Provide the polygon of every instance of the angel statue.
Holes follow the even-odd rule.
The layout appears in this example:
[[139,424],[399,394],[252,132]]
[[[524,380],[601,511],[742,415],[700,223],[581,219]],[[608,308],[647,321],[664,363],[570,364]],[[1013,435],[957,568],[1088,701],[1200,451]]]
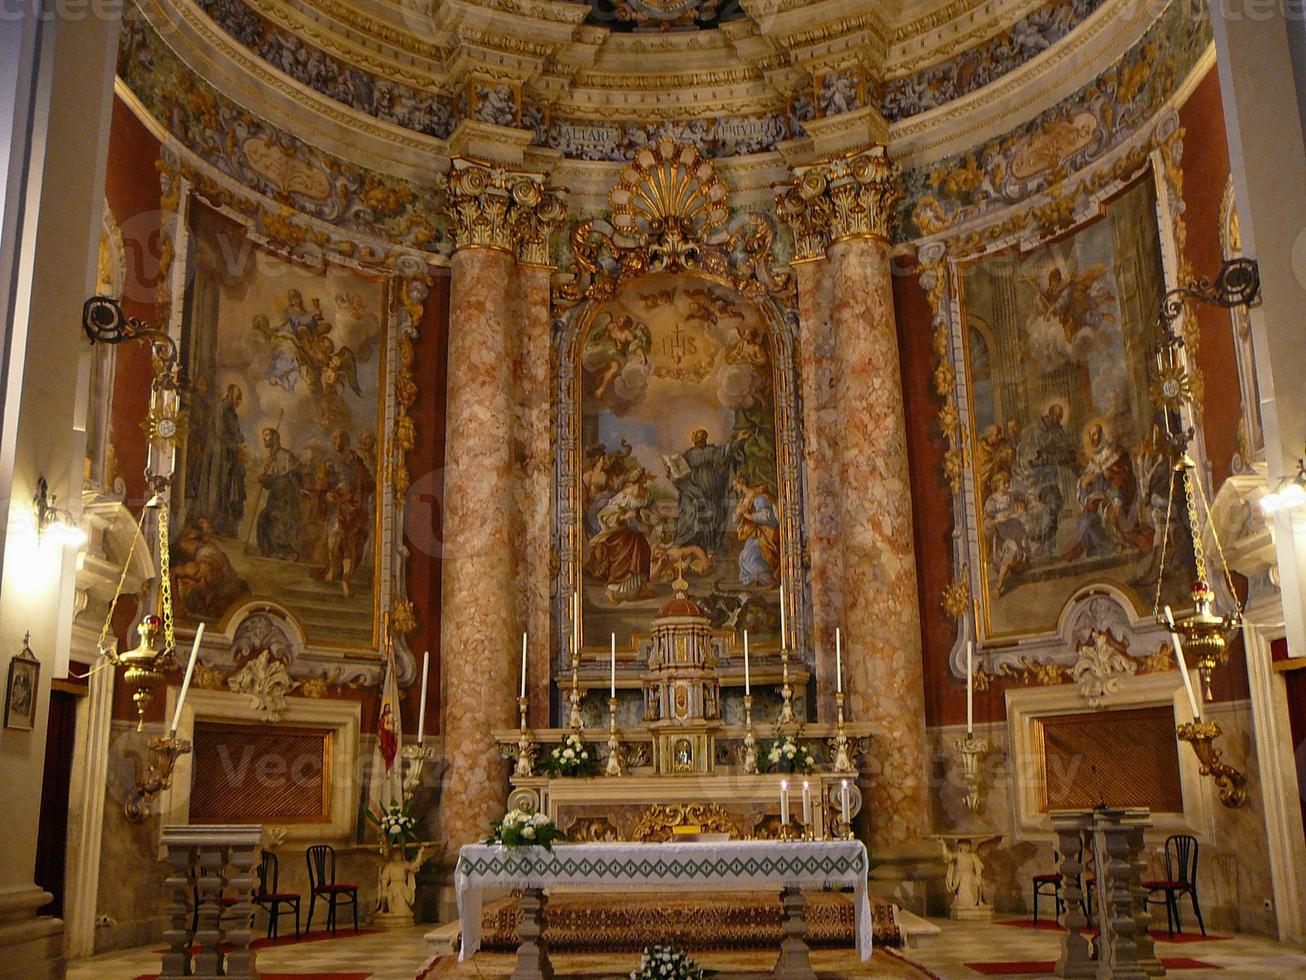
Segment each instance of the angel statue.
[[377,913],[411,916],[415,900],[416,888],[415,875],[427,861],[431,845],[423,844],[418,849],[416,856],[409,861],[400,857],[389,860],[381,865],[378,876]]

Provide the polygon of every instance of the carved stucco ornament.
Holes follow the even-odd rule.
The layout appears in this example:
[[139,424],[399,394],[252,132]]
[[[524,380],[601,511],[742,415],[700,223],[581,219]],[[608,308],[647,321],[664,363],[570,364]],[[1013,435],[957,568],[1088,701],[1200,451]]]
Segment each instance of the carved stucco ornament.
[[903,197],[895,168],[881,144],[858,153],[794,169],[794,182],[776,195],[777,214],[791,226],[795,241],[795,261],[807,261],[822,258],[832,244],[862,237],[889,241],[897,202]]
[[1076,647],[1077,660],[1070,668],[1070,675],[1077,684],[1080,694],[1091,707],[1098,708],[1107,697],[1118,692],[1120,679],[1133,675],[1137,668],[1137,663],[1124,652],[1128,648],[1105,630],[1093,630],[1086,641]]
[[228,679],[228,686],[233,692],[245,695],[254,713],[263,720],[278,721],[287,711],[286,695],[296,686],[283,662],[273,656],[269,650],[263,650],[258,656],[246,663],[243,668]]
[[545,187],[543,175],[488,166],[464,159],[454,159],[449,176],[448,206],[453,225],[455,251],[470,248],[493,248],[511,253],[523,264],[548,267],[549,263],[549,240],[551,233],[563,220],[567,209],[559,193]]

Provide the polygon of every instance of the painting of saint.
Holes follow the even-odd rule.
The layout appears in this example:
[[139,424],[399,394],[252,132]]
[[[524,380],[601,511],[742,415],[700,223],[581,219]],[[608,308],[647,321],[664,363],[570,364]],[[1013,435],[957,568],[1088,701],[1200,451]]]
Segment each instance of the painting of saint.
[[778,483],[773,339],[769,325],[755,305],[722,286],[687,274],[658,274],[641,279],[595,311],[578,340],[581,443],[578,480],[584,635],[588,645],[606,644],[612,632],[620,644],[647,633],[658,610],[679,591],[693,597],[721,630],[747,629],[760,643],[778,634],[782,539]]
[[183,318],[182,347],[188,379],[189,433],[175,482],[173,575],[178,598],[186,620],[215,622],[250,597],[275,600],[295,615],[313,641],[332,647],[363,648],[373,644],[376,625],[378,487],[376,449],[381,437],[381,394],[385,381],[386,281],[342,265],[308,270],[247,240],[242,226],[197,203],[191,210],[190,271]]
[[1157,309],[1165,288],[1152,183],[1145,178],[1112,201],[1103,214],[1062,239],[1024,251],[992,254],[963,269],[963,305],[971,409],[972,471],[982,564],[986,636],[998,636],[1052,629],[1065,602],[1084,584],[1104,580],[1135,596],[1139,610],[1149,607],[1160,565],[1159,547],[1170,512],[1170,543],[1165,563],[1164,597],[1178,604],[1191,574],[1191,538],[1178,509],[1166,507],[1173,489],[1165,456],[1154,433],[1157,420],[1149,400],[1149,370]]

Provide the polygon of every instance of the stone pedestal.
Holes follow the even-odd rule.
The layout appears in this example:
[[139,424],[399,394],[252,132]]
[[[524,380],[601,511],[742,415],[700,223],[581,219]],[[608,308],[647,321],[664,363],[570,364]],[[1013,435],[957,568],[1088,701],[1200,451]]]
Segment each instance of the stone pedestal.
[[[163,937],[169,946],[162,956],[161,979],[186,977],[207,980],[221,977],[257,980],[256,953],[251,947],[254,908],[251,900],[255,884],[254,867],[263,829],[260,825],[165,826],[161,839],[170,871],[166,884],[170,891],[169,926]],[[198,927],[191,934],[192,904],[198,892]],[[237,903],[224,907],[223,898],[235,898]]]

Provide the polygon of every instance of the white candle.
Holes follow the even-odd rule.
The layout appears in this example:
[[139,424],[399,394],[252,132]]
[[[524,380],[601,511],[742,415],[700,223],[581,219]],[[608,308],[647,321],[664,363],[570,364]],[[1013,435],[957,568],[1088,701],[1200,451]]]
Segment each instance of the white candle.
[[787,825],[789,822],[788,780],[781,780],[780,787],[780,809],[781,823]]
[[812,810],[812,800],[810,784],[809,780],[804,780],[802,790],[802,801],[803,823],[805,828],[811,828]]
[[421,686],[419,700],[419,714],[417,732],[417,745],[423,744],[424,736],[424,725],[426,705],[429,664],[429,649],[424,654]]
[[192,678],[205,627],[203,623],[200,623],[195,634],[191,654],[179,693],[171,728],[171,735],[174,736],[178,730],[184,703]]
[[578,588],[573,597],[573,620],[572,649],[573,657],[579,656],[580,650],[580,620],[581,602],[579,589]]
[[841,643],[841,636],[840,629],[836,627],[836,686],[837,693],[842,693]]
[[1175,625],[1170,605],[1165,605],[1164,610],[1164,615],[1166,622],[1170,629],[1170,636],[1183,683],[1194,719],[1200,721],[1201,717],[1200,704],[1193,688],[1178,634],[1174,631]]
[[841,780],[840,795],[841,820],[845,825],[850,823],[850,818],[849,785],[847,779]]
[[744,677],[745,683],[745,696],[751,695],[749,659],[749,650],[748,633],[746,629],[743,632]]
[[781,583],[779,593],[781,646],[783,647],[785,643],[786,629],[786,615],[784,587]]
[[973,658],[974,646],[972,640],[968,640],[966,658],[967,690],[967,735],[973,734]]
[[610,697],[615,698],[616,659],[615,636],[615,631],[611,635],[611,657],[610,662],[611,666],[610,677]]
[[526,696],[527,655],[527,632],[523,630],[522,637],[521,664],[520,689],[520,696],[523,700]]

